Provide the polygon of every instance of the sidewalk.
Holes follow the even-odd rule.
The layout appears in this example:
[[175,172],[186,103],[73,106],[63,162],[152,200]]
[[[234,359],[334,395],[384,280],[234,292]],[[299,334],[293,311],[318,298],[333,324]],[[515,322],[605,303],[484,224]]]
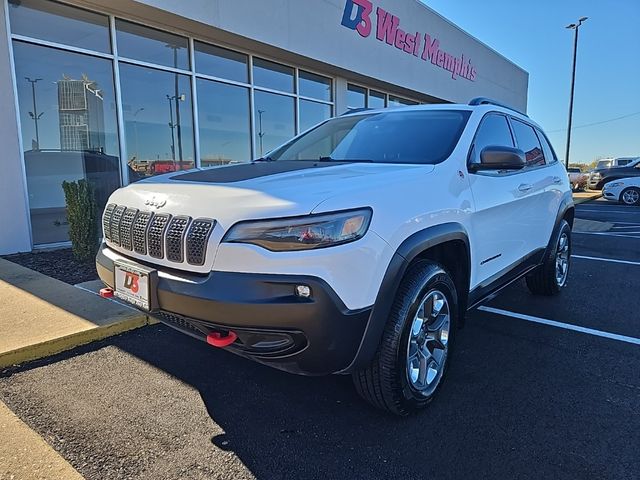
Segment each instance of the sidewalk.
[[134,309],[100,297],[88,291],[78,288],[0,258],[0,368],[48,356],[97,340],[151,323],[147,316]]
[[574,203],[579,204],[587,202],[591,200],[594,200],[601,197],[602,193],[599,191],[584,191],[582,192],[574,192],[573,195]]

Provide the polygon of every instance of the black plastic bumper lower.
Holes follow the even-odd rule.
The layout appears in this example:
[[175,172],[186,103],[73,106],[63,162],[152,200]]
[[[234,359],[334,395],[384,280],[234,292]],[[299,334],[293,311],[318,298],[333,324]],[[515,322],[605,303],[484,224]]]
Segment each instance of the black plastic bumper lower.
[[[309,276],[219,272],[212,272],[207,275],[190,275],[180,272],[179,276],[189,281],[185,281],[159,276],[156,289],[159,308],[150,313],[159,320],[189,335],[205,340],[208,333],[233,331],[239,338],[226,349],[238,354],[289,372],[310,375],[330,374],[344,370],[352,363],[362,340],[372,308],[353,311],[348,309],[329,285],[321,279]],[[108,247],[102,245],[96,259],[96,267],[101,280],[110,287],[114,286],[114,262],[103,253]],[[296,297],[295,288],[298,284],[310,286],[312,294],[310,298]]]

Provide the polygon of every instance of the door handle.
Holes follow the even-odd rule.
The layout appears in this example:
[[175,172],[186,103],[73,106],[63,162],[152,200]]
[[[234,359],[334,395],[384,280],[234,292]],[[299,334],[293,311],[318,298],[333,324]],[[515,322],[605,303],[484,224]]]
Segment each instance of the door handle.
[[553,183],[556,184],[560,184],[562,183],[562,179],[561,178],[556,176],[557,177],[553,177]]
[[528,184],[521,184],[520,186],[519,184],[518,190],[521,192],[526,192],[530,191],[533,187],[532,185]]

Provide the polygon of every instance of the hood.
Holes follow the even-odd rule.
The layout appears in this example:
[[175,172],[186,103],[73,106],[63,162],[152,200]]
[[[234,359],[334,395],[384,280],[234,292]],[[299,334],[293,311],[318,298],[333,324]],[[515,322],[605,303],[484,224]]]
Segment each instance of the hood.
[[215,218],[225,230],[239,220],[302,215],[309,214],[319,204],[329,198],[357,189],[369,188],[375,190],[396,179],[407,175],[412,176],[416,170],[429,172],[435,168],[431,165],[423,165],[329,162],[289,161],[285,162],[261,162],[193,170],[179,174],[173,173],[144,180],[118,190],[111,196],[109,202],[145,210],[197,217]]

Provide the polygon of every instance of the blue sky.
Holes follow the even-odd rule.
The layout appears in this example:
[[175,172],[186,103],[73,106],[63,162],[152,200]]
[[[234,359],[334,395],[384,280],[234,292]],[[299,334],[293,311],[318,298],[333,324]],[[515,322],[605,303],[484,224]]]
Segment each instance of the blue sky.
[[[560,158],[565,156],[573,38],[573,31],[563,28],[583,16],[590,17],[580,28],[572,139],[570,161],[589,163],[598,157],[640,155],[640,0],[540,0],[533,2],[498,0],[423,0],[427,5],[529,72],[529,87],[528,112],[547,132]],[[591,126],[584,126],[628,115],[632,115],[618,120]]]

